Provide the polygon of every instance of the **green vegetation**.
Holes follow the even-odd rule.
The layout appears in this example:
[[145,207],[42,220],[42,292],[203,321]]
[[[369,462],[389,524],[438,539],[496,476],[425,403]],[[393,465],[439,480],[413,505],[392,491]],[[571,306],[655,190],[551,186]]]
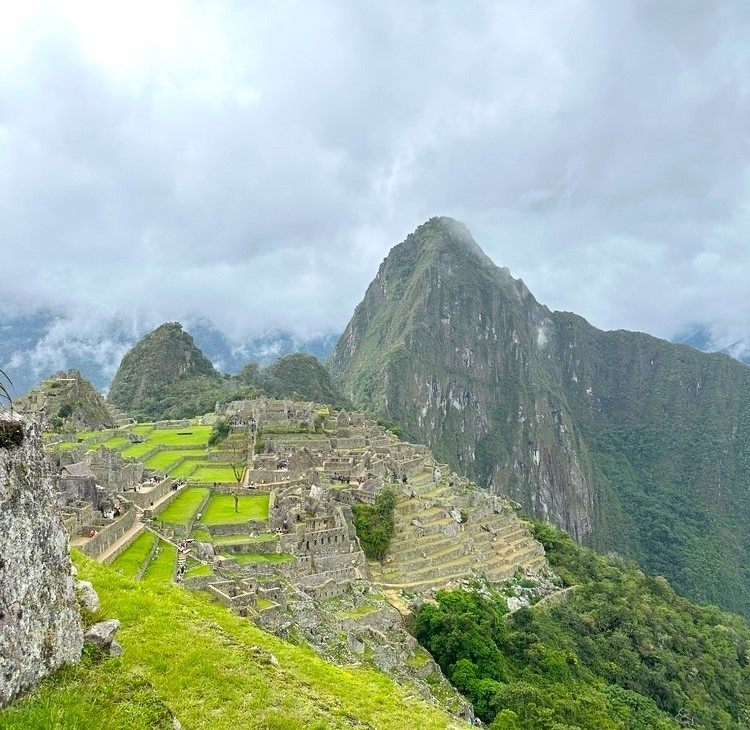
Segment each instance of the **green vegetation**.
[[545,546],[551,565],[567,582],[578,585],[566,601],[551,606],[522,609],[506,618],[505,602],[498,593],[491,600],[467,591],[438,592],[438,605],[423,604],[415,619],[415,633],[422,644],[430,651],[454,684],[471,699],[479,716],[494,728],[560,730],[575,728],[642,730],[676,728],[682,726],[736,730],[747,727],[750,720],[750,629],[742,619],[713,607],[698,607],[677,596],[663,577],[649,578],[631,564],[606,559],[574,543],[566,534],[546,525],[536,525],[535,533]]
[[148,420],[176,419],[193,417],[213,410],[217,402],[240,398],[250,393],[248,387],[233,379],[223,379],[179,323],[167,323],[145,336],[125,355],[113,380],[108,397],[110,402],[136,418]]
[[171,582],[176,562],[177,554],[177,550],[173,545],[160,539],[156,552],[150,561],[143,576],[144,580],[159,582]]
[[[87,654],[80,665],[63,669],[44,682],[39,690],[0,713],[0,726],[5,730],[27,730],[31,728],[89,728],[99,730],[171,730],[173,715],[187,728],[198,730],[351,730],[369,727],[381,730],[402,730],[415,727],[415,717],[421,730],[447,729],[452,720],[431,704],[416,699],[410,689],[399,687],[378,672],[363,669],[351,670],[329,665],[308,648],[292,645],[267,634],[204,595],[173,586],[127,580],[108,568],[78,557],[80,577],[92,581],[102,600],[102,614],[122,621],[117,640],[125,647],[123,658],[101,662]],[[278,667],[271,662],[271,654],[278,660]]]
[[238,495],[237,513],[235,510],[235,495],[223,494],[215,494],[211,499],[204,512],[202,523],[206,525],[216,525],[242,523],[251,520],[268,521],[268,514],[269,496],[265,494],[261,495]]
[[394,510],[395,506],[395,496],[392,490],[386,488],[378,496],[374,506],[359,504],[353,506],[355,521],[355,527],[364,552],[369,559],[384,560],[395,532]]
[[157,444],[171,446],[207,446],[209,437],[211,432],[211,426],[192,425],[186,428],[155,429],[148,434],[147,442],[153,446]]
[[294,560],[294,556],[287,553],[271,553],[267,554],[261,553],[242,553],[227,555],[224,556],[230,558],[235,558],[239,564],[249,564],[262,562],[273,563],[280,563]]
[[235,483],[235,474],[231,465],[227,465],[211,461],[210,465],[199,465],[189,476],[190,481],[205,483],[231,484]]
[[190,520],[198,510],[203,501],[209,493],[209,488],[193,487],[187,487],[180,492],[168,506],[164,511],[159,514],[158,519],[164,522],[177,525],[187,525]]
[[334,384],[328,372],[313,355],[296,353],[278,359],[262,371],[257,386],[270,396],[276,398],[293,398],[298,400],[329,404],[338,409],[352,406]]
[[112,563],[112,567],[123,575],[129,578],[133,578],[143,566],[155,542],[159,538],[153,533],[147,530],[137,537]]
[[[398,424],[410,439],[430,445],[436,457],[480,484],[499,484],[532,515],[545,516],[554,503],[566,529],[602,552],[613,550],[635,560],[649,573],[664,574],[677,591],[697,601],[713,603],[750,616],[750,502],[747,498],[747,475],[750,470],[750,368],[724,355],[709,355],[636,332],[601,332],[573,313],[551,312],[537,303],[524,285],[484,256],[463,225],[438,217],[426,223],[390,252],[379,274],[389,287],[370,286],[328,363],[341,390],[351,395],[354,405]],[[448,389],[457,407],[444,408]]]
[[182,450],[168,450],[160,451],[147,459],[144,465],[148,469],[163,473],[168,473],[171,467],[183,458],[190,457],[200,457],[205,456],[205,451],[201,449],[184,449]]
[[[250,544],[273,542],[278,541],[278,536],[273,533],[261,533],[257,535],[240,534],[236,535],[220,535],[214,536],[212,540],[210,536],[206,531],[206,541],[211,541],[216,545],[233,544],[231,545]],[[198,537],[196,532],[196,539],[203,539]],[[267,507],[266,512],[267,515]]]
[[213,426],[208,439],[208,446],[215,446],[228,437],[231,431],[231,427],[226,419],[219,419]]

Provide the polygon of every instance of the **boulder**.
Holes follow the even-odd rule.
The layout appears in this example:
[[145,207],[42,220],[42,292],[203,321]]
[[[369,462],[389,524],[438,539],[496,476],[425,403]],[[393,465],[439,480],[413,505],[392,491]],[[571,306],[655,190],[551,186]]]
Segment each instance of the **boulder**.
[[92,614],[100,609],[100,600],[90,581],[76,581],[75,586],[75,593],[81,607]]
[[76,663],[80,658],[83,641],[83,629],[73,586],[67,536],[62,521],[43,452],[39,424],[0,410],[0,512],[0,541],[3,547],[0,560],[0,709],[19,695],[32,689],[46,676],[64,664]]
[[210,543],[207,543],[198,541],[194,543],[196,550],[196,555],[199,560],[210,561],[214,560],[215,554],[214,546]]
[[109,650],[114,640],[115,635],[120,626],[119,620],[115,619],[111,619],[94,624],[88,628],[84,634],[84,641],[98,646],[104,650]]

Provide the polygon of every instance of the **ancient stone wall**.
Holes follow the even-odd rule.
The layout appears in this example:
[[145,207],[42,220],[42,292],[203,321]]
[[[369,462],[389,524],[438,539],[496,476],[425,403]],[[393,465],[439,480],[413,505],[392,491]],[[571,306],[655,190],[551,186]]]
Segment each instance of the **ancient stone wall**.
[[22,443],[0,447],[0,707],[6,705],[20,694],[32,688],[44,677],[62,665],[78,662],[83,644],[83,630],[74,593],[67,539],[42,450],[39,425],[2,412],[0,420],[22,430]]
[[91,557],[95,558],[120,539],[130,528],[134,526],[136,519],[136,510],[130,509],[120,517],[102,527],[100,526],[101,520],[96,521],[98,525],[84,526],[80,529],[87,530],[96,530],[96,534],[84,544],[80,546],[80,550]]

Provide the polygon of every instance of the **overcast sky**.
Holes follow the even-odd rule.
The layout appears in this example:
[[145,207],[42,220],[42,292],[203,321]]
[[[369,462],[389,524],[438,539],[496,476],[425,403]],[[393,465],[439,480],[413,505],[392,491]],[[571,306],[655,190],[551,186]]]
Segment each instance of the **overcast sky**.
[[750,2],[701,0],[540,0],[536,2],[402,2],[375,1],[285,2],[154,0],[62,0],[55,2],[0,0],[0,309],[6,313],[34,307],[56,308],[90,325],[117,311],[147,325],[204,314],[231,336],[246,336],[276,326],[303,333],[342,329],[389,249],[432,215],[450,215],[464,222],[491,258],[524,280],[538,299],[554,309],[574,310],[599,327],[637,329],[668,337],[690,322],[714,322],[747,334],[750,326]]

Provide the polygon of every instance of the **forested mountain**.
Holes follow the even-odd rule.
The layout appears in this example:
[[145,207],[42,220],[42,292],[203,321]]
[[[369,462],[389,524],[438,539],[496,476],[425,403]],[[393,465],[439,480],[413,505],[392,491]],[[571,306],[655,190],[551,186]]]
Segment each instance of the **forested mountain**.
[[212,410],[222,391],[223,379],[203,353],[195,345],[191,336],[183,330],[179,323],[166,323],[148,334],[126,353],[112,382],[108,397],[108,401],[132,416],[145,419],[186,417]]
[[341,407],[348,404],[334,384],[329,373],[315,357],[309,354],[297,353],[281,358],[262,369],[256,362],[247,362],[236,376],[220,375],[180,323],[166,323],[145,336],[125,355],[113,381],[108,400],[129,415],[142,419],[163,419],[193,417],[214,410],[217,402],[253,397],[261,392],[271,397],[313,401]]
[[249,363],[237,374],[237,380],[255,387],[273,398],[290,398],[327,404],[340,408],[350,406],[333,382],[329,373],[314,355],[302,353],[296,353],[280,358],[261,370],[256,362]]
[[724,355],[710,355],[640,333],[598,330],[573,313],[553,312],[537,302],[525,285],[486,257],[463,225],[447,218],[433,218],[395,247],[384,261],[328,361],[332,374],[356,407],[367,408],[405,428],[407,437],[427,444],[442,459],[488,487],[518,500],[529,513],[560,525],[583,542],[637,559],[647,572],[666,575],[679,591],[701,602],[712,602],[750,616],[750,503],[747,498],[750,461],[750,368]]

